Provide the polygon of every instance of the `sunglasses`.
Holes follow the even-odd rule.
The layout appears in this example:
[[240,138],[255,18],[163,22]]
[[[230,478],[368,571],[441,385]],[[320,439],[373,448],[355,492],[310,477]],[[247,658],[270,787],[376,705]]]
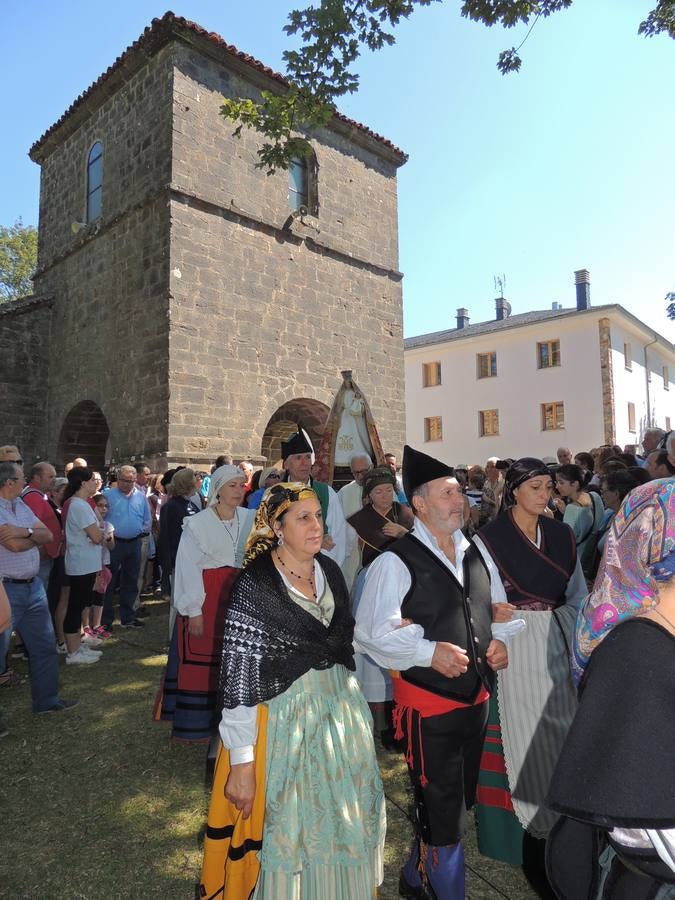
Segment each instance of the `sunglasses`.
[[272,473],[274,474],[269,474],[266,478],[266,480],[272,479],[276,480],[280,480],[281,479],[281,475],[280,474],[276,474]]

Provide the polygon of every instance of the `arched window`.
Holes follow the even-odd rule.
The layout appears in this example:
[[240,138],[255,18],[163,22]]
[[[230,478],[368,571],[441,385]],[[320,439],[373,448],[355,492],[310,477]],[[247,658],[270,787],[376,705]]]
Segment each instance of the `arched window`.
[[318,215],[318,169],[315,155],[311,152],[307,155],[294,157],[290,162],[289,171],[289,206],[292,211],[299,211],[303,206],[310,215]]
[[103,148],[102,143],[97,141],[92,147],[89,153],[87,163],[87,210],[86,221],[90,223],[100,218],[102,214],[102,189],[103,167]]

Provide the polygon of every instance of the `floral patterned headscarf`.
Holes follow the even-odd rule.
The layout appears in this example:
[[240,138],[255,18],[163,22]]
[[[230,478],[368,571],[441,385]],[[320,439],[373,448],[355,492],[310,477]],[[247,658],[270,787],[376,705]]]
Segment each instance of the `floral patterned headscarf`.
[[600,568],[592,591],[578,615],[572,657],[572,673],[576,683],[580,680],[591,654],[596,647],[617,624],[647,611],[658,604],[658,583],[671,580],[675,573],[675,478],[652,481],[632,490],[613,519]]
[[272,526],[293,503],[303,500],[312,499],[318,500],[316,493],[304,483],[298,482],[285,482],[270,487],[266,490],[256,513],[254,525],[248,537],[244,559],[244,568],[263,553],[277,546],[278,540]]

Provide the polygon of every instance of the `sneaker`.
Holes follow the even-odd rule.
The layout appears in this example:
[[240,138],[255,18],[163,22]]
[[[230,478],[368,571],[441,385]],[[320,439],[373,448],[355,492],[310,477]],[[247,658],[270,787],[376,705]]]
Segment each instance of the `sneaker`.
[[112,637],[112,633],[102,625],[101,625],[93,630],[93,635],[101,640],[106,640]]
[[141,628],[145,627],[144,622],[137,619],[133,621],[125,624],[122,623],[120,627],[125,629],[130,628]]
[[56,646],[56,650],[57,654],[62,655],[67,655],[68,651],[65,642],[57,642]]
[[80,649],[84,651],[87,656],[93,657],[98,659],[103,655],[102,651],[90,648],[90,647],[83,643],[82,643]]
[[90,637],[94,637],[96,636],[93,629],[89,626],[85,626],[83,629],[83,634],[88,636]]
[[99,656],[94,656],[92,651],[87,651],[87,648],[82,644],[77,651],[67,655],[66,660],[66,665],[77,665],[92,664],[99,661]]
[[54,705],[44,710],[39,710],[35,712],[38,714],[65,711],[72,709],[78,706],[80,701],[64,700],[59,699]]
[[99,637],[95,636],[91,636],[85,633],[80,642],[89,648],[96,648],[100,646],[104,642]]

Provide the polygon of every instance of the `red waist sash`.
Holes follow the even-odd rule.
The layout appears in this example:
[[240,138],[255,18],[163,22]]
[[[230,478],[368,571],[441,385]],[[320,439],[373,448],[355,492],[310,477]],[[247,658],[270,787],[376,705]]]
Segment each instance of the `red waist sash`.
[[418,716],[418,743],[420,750],[420,785],[424,788],[428,783],[425,773],[421,728],[421,720],[428,717],[450,713],[458,709],[464,709],[481,704],[489,700],[490,694],[483,684],[473,703],[465,703],[442,697],[408,682],[401,678],[399,672],[392,672],[395,707],[393,714],[396,740],[402,740],[404,736],[402,725],[403,716],[406,715],[407,733],[406,761],[412,769],[413,761],[412,723],[414,711]]

